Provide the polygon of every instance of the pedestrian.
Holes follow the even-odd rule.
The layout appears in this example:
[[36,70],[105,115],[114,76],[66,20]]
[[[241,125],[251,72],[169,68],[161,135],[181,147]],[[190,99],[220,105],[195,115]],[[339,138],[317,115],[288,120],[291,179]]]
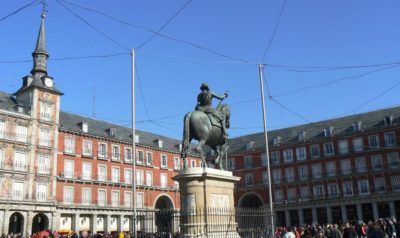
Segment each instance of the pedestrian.
[[292,227],[288,227],[287,230],[288,231],[284,234],[283,238],[296,238],[295,233],[294,235],[293,229]]

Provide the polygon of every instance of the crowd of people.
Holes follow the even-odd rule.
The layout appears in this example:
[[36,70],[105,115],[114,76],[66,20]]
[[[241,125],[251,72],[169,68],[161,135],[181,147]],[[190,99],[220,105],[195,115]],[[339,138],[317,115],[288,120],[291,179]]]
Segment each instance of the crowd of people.
[[396,238],[400,231],[400,223],[396,219],[392,218],[388,218],[386,219],[379,219],[375,221],[371,221],[367,223],[361,222],[347,223],[340,225],[336,224],[318,225],[315,224],[311,225],[299,226],[284,228],[286,227],[281,227],[277,229],[275,233],[276,237],[283,238]]

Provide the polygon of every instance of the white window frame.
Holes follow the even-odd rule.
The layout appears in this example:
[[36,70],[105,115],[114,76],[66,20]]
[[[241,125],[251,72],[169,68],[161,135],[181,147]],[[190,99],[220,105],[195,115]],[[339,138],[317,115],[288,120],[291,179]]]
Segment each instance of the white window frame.
[[363,138],[361,137],[356,137],[358,138],[353,138],[352,143],[354,153],[355,152],[359,152],[364,151],[364,145]]
[[336,161],[328,161],[327,163],[326,161],[325,167],[326,165],[326,170],[327,176],[331,176],[329,177],[336,176],[337,174],[337,172]]
[[[97,204],[99,207],[103,207],[107,205],[107,190],[105,189],[98,189],[98,195],[97,193],[98,198],[97,200]],[[103,194],[104,192],[104,200],[100,199],[101,198],[100,194]]]
[[356,157],[355,159],[356,169],[357,173],[364,173],[368,171],[366,162],[366,158],[364,157]]
[[[311,158],[320,158],[321,154],[321,152],[320,145],[318,144],[313,144],[311,145],[310,146],[310,154]],[[316,152],[318,153],[315,153]]]
[[312,176],[314,179],[318,179],[322,177],[322,167],[321,163],[315,163],[311,165],[312,172]]
[[296,157],[298,161],[308,160],[307,159],[306,148],[304,147],[297,147],[296,150]]
[[147,150],[146,155],[146,164],[150,166],[153,165],[153,154],[152,152],[148,152]]
[[196,164],[196,160],[192,160],[190,161],[191,163],[191,167],[193,168],[197,167]]
[[[103,181],[103,182],[107,181],[107,165],[103,164],[98,164],[98,169],[97,178],[98,176],[97,180],[99,181]],[[104,175],[101,174],[101,168],[104,168]]]
[[324,156],[331,156],[335,154],[334,143],[332,142],[327,142],[323,144],[324,150]]
[[75,154],[75,137],[70,136],[66,136],[64,139],[64,153],[71,154]]
[[0,138],[4,138],[6,136],[8,136],[4,134],[6,133],[5,131],[5,121],[1,120],[0,121]]
[[[64,178],[68,178],[72,179],[74,178],[75,170],[75,161],[73,160],[64,160]],[[66,170],[67,166],[65,166],[69,163],[71,163],[71,165],[72,171],[70,171]]]
[[274,164],[280,164],[280,152],[279,150],[277,151],[272,151],[271,154],[271,162]]
[[274,169],[276,170],[272,170],[272,179],[274,184],[278,184],[282,182],[281,179],[282,181],[282,174],[281,169]]
[[132,163],[133,159],[132,161],[132,148],[130,147],[125,147],[124,150],[124,161],[127,163]]
[[284,149],[283,151],[284,159],[284,163],[289,163],[294,161],[293,154],[293,149],[289,148],[288,149]]
[[120,146],[118,145],[113,144],[111,148],[112,148],[112,154],[111,159],[115,161],[119,161],[120,159]]
[[142,150],[136,150],[136,161],[137,163],[135,164],[139,164],[143,165],[145,162],[145,152]]
[[143,208],[144,206],[144,193],[142,192],[137,192],[136,195],[137,196],[135,200],[136,200],[136,207],[139,208]]
[[[45,201],[47,200],[48,190],[48,184],[46,183],[37,182],[36,185],[36,200],[39,201]],[[44,191],[41,191],[40,187],[44,187]]]
[[[63,200],[64,204],[72,205],[74,202],[74,187],[70,186],[64,186],[63,189]],[[69,190],[70,192],[70,194],[69,194],[65,191]]]
[[350,197],[354,196],[354,189],[353,182],[351,181],[346,181],[342,183],[342,187],[343,197]]
[[358,183],[358,190],[360,195],[365,195],[370,194],[369,181],[370,180],[364,179],[362,180],[360,180],[356,183]]
[[116,183],[120,183],[120,174],[121,170],[120,167],[114,166],[112,166],[111,169],[111,182]]
[[153,172],[151,171],[146,171],[146,186],[153,186]]
[[378,171],[383,170],[383,163],[381,154],[373,154],[375,155],[371,155],[370,159],[371,159],[372,168],[374,171]]
[[244,167],[247,169],[253,168],[253,160],[252,155],[246,155],[244,156],[244,160],[245,164],[244,162]]
[[339,185],[336,183],[331,183],[327,185],[328,189],[328,196],[331,198],[339,197],[340,196],[340,192]]
[[350,175],[352,172],[352,168],[350,159],[344,159],[346,160],[341,160],[340,162],[341,174],[346,175]]
[[295,178],[295,174],[294,169],[292,166],[291,168],[287,168],[285,169],[285,173],[286,181],[289,182],[293,182]]
[[180,158],[176,157],[174,157],[174,170],[180,170]]
[[[82,162],[82,179],[85,180],[92,180],[92,163],[88,162]],[[89,167],[91,169],[87,170],[85,167],[85,165]]]
[[91,140],[87,140],[85,138],[82,142],[82,155],[85,156],[92,156],[93,152],[93,144]]
[[368,138],[369,147],[372,148],[378,148],[380,147],[380,143],[379,136],[378,134],[373,134],[375,135],[369,135]]
[[28,139],[28,127],[26,126],[21,125],[17,125],[16,128],[16,141],[21,142],[27,143]]
[[124,207],[129,208],[131,208],[133,204],[133,196],[131,191],[124,191]]
[[385,146],[395,146],[396,144],[396,135],[394,131],[390,131],[392,132],[388,132],[384,133],[384,136]]
[[288,188],[287,191],[287,199],[289,202],[293,202],[296,201],[297,197],[296,189],[294,188]]
[[52,105],[48,103],[44,102],[40,102],[40,119],[46,121],[51,121],[52,117]]
[[38,154],[37,169],[37,173],[40,174],[50,174],[50,156],[48,154],[44,154],[40,153]]
[[[82,205],[88,206],[92,204],[91,203],[92,192],[91,188],[85,187],[83,187],[82,190]],[[88,192],[89,197],[85,197],[85,191]]]
[[284,199],[283,193],[282,189],[275,189],[274,192],[274,199],[275,203],[281,203]]
[[101,159],[107,159],[108,149],[108,144],[104,142],[99,142],[98,145],[98,158]]
[[347,154],[349,151],[348,140],[346,139],[342,139],[344,140],[339,140],[338,142],[338,146],[339,154]]
[[399,153],[397,152],[389,152],[391,153],[387,153],[387,156],[386,154],[388,164],[391,169],[399,168],[400,162],[399,157]]
[[[114,207],[119,207],[120,203],[120,191],[118,190],[111,190],[111,206]],[[115,196],[116,194],[118,199],[116,201],[115,198],[116,198]]]
[[142,186],[144,185],[144,171],[142,170],[136,170],[136,184]]
[[[167,188],[168,184],[168,175],[165,173],[160,173],[160,187],[163,188]],[[163,179],[161,178],[165,177],[165,181],[163,181]]]
[[[166,154],[160,154],[160,164],[161,168],[168,168],[168,158]],[[165,157],[165,161],[164,159]]]
[[318,185],[314,185],[313,188],[313,197],[316,199],[320,199],[324,198],[324,186],[319,184]]
[[262,174],[262,178],[263,182],[264,185],[268,185],[269,183],[268,171],[264,171]]
[[310,199],[310,190],[309,186],[303,186],[301,187],[300,188],[300,199],[306,201]]
[[125,184],[132,184],[132,169],[128,168],[124,168],[124,180]]
[[16,171],[26,171],[27,167],[27,152],[25,151],[14,151],[13,169]]
[[308,179],[308,166],[306,165],[302,166],[299,166],[298,169],[299,180],[304,181]]
[[39,134],[39,146],[51,147],[51,133],[50,129],[45,128],[41,128]]
[[248,187],[252,187],[253,185],[253,174],[251,173],[246,173],[245,176],[245,186]]
[[385,178],[383,177],[375,177],[374,180],[374,184],[375,192],[380,193],[382,193],[386,191],[386,185]]

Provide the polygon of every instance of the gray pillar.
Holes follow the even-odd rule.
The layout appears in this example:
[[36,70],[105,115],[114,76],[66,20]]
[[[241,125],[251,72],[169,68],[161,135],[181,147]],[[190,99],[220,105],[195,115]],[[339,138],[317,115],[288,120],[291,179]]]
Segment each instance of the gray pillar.
[[344,223],[348,221],[347,214],[346,206],[345,205],[341,205],[342,222]]
[[91,229],[90,227],[91,231],[91,234],[93,234],[97,233],[97,214],[93,214],[91,218]]
[[378,219],[379,217],[379,215],[378,206],[376,202],[374,202],[372,203],[373,215],[374,219]]
[[359,220],[363,220],[363,218],[362,207],[360,203],[357,203],[356,205],[357,215],[357,219]]
[[53,229],[56,230],[60,230],[61,214],[59,213],[53,213]]
[[25,234],[31,234],[32,230],[32,227],[33,219],[35,215],[36,214],[32,211],[29,211],[27,217],[25,224],[27,224],[25,230]]
[[80,215],[81,214],[78,213],[74,214],[73,218],[74,222],[74,224],[73,222],[74,226],[73,230],[77,233],[79,233],[80,226],[79,222],[80,224],[80,218],[79,220],[80,216]]
[[[0,211],[0,222],[1,220],[0,225],[0,234],[2,234],[6,232],[6,231],[3,230],[3,226],[5,219],[5,211],[1,210]],[[1,179],[0,181],[1,183]]]
[[285,210],[285,217],[286,227],[290,227],[291,225],[291,221],[290,223],[291,218],[290,220],[290,214],[289,210]]
[[300,226],[304,225],[304,214],[303,209],[299,209],[298,211],[299,219],[299,224]]
[[7,234],[8,234],[9,221],[11,213],[10,211],[6,210],[4,215],[3,226],[3,232]]
[[312,210],[312,222],[314,223],[318,223],[317,211],[316,207],[313,207]]
[[328,206],[327,208],[326,206],[327,221],[330,225],[331,224],[333,223],[332,210],[330,206]]
[[118,224],[118,228],[117,226],[118,232],[119,232],[123,230],[123,215],[119,215],[118,218],[118,222],[117,220]]
[[397,218],[396,217],[396,211],[394,201],[390,201],[389,203],[390,213],[391,217]]
[[111,216],[112,215],[108,214],[105,216],[105,220],[104,225],[105,225],[104,229],[104,232],[110,232],[111,224]]

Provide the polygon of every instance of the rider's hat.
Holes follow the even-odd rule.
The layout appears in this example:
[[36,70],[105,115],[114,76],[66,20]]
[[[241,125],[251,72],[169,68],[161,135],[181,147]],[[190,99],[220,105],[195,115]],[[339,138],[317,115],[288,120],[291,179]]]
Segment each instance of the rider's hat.
[[207,83],[203,83],[200,88],[200,90],[206,90],[204,89],[209,90],[208,84]]

